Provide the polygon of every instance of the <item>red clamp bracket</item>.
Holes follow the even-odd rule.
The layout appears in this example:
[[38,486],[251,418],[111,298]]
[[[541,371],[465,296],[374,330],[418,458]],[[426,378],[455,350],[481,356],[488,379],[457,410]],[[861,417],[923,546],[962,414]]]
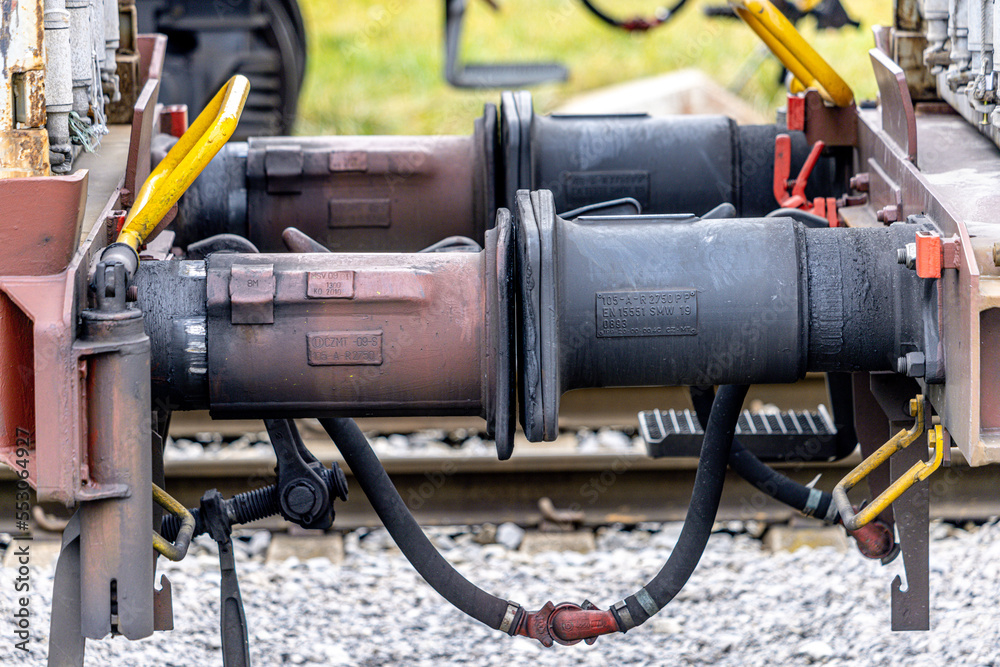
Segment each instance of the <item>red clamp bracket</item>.
[[824,198],[818,197],[813,200],[812,213],[826,219],[831,228],[840,226],[837,210],[837,199],[830,197]]
[[[782,208],[797,208],[811,211],[812,206],[805,195],[805,189],[810,175],[816,164],[825,145],[823,141],[817,141],[811,151],[797,177],[794,181],[790,181],[791,165],[791,137],[787,134],[780,134],[776,137],[775,146],[775,165],[773,187],[775,198]],[[787,191],[790,184],[792,188],[791,194]]]
[[957,269],[960,265],[961,248],[958,236],[944,239],[936,232],[930,232],[918,231],[916,235],[915,243],[916,247],[916,255],[915,270],[920,278],[940,278],[942,269]]
[[805,131],[806,127],[806,99],[804,95],[796,94],[789,94],[787,97],[786,125],[790,131]]
[[620,631],[617,622],[610,610],[600,610],[587,600],[581,605],[570,603],[562,603],[555,605],[550,601],[537,611],[523,613],[517,623],[517,627],[510,634],[535,638],[545,646],[550,647],[555,643],[571,645],[584,641],[592,645],[598,636]]

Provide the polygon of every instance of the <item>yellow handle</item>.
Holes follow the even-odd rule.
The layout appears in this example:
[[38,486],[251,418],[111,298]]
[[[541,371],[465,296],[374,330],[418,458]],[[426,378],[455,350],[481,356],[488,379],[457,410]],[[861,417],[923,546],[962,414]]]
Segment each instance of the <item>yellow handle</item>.
[[233,134],[236,128],[249,92],[249,82],[243,75],[235,75],[217,93],[142,185],[117,240],[137,250],[170,209]]
[[170,542],[160,535],[154,532],[152,539],[152,543],[154,550],[172,561],[180,561],[185,557],[190,545],[196,525],[196,521],[193,515],[180,503],[155,484],[152,484],[153,498],[156,503],[181,520],[181,525],[174,542]]
[[918,396],[911,400],[910,411],[916,418],[914,426],[908,430],[902,430],[849,473],[834,489],[833,497],[845,527],[849,530],[854,531],[868,524],[907,490],[916,483],[924,480],[939,467],[943,459],[944,449],[943,428],[939,425],[927,433],[929,441],[935,448],[935,457],[929,462],[917,462],[868,505],[855,514],[846,493],[855,486],[892,455],[908,446],[917,439],[924,429],[923,396]]
[[750,27],[803,86],[816,88],[827,101],[841,107],[849,106],[853,101],[853,92],[840,76],[812,47],[801,35],[790,21],[768,0],[730,0],[730,4],[739,17]]

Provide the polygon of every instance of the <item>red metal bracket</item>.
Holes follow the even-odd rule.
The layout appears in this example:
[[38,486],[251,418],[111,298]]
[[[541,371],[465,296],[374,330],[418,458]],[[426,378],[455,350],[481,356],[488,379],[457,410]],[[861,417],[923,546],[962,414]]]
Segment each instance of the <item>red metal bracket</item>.
[[837,212],[837,199],[830,197],[824,198],[818,197],[813,200],[812,213],[826,219],[830,227],[833,228],[840,226],[840,222]]
[[188,128],[188,109],[186,104],[163,105],[159,115],[160,131],[175,137],[180,138]]
[[922,232],[916,232],[916,264],[915,268],[918,276],[922,278],[940,278],[942,269],[959,269],[961,253],[959,238],[955,236],[944,240],[937,232]]
[[806,127],[806,100],[805,96],[796,94],[790,94],[787,98],[786,125],[790,131],[804,131]]

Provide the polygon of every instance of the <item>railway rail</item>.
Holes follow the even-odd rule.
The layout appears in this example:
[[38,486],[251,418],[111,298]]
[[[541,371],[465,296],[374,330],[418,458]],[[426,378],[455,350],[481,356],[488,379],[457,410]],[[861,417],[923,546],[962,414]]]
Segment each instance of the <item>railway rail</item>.
[[[557,509],[581,513],[580,526],[594,526],[683,520],[689,502],[697,460],[690,458],[649,458],[643,448],[580,452],[577,434],[565,431],[555,442],[542,445],[525,442],[520,434],[513,458],[502,463],[485,447],[477,453],[458,447],[451,453],[380,453],[380,459],[411,511],[422,525],[456,525],[509,522],[536,527],[546,519],[539,502],[547,497]],[[165,463],[167,490],[187,507],[197,507],[203,492],[214,487],[227,497],[275,482],[275,457],[269,447],[258,447],[235,456],[206,455],[185,459],[168,459]],[[1000,514],[994,491],[1000,483],[1000,469],[993,467],[970,468],[957,448],[952,450],[952,466],[941,473],[930,486],[932,518],[956,521],[982,521]],[[727,476],[717,520],[780,523],[802,515],[764,495],[730,470]],[[303,431],[306,446],[327,466],[335,462],[348,474],[349,501],[336,503],[334,528],[344,530],[382,525],[334,445],[313,435],[307,424]],[[801,484],[815,481],[818,488],[829,489],[859,462],[861,457],[856,453],[840,461],[781,463],[774,466]],[[16,482],[13,474],[0,470],[0,502],[12,508]],[[249,525],[279,531],[289,525],[277,515]],[[0,533],[11,529],[12,517],[0,517]],[[58,516],[61,509],[46,504],[46,509]]]

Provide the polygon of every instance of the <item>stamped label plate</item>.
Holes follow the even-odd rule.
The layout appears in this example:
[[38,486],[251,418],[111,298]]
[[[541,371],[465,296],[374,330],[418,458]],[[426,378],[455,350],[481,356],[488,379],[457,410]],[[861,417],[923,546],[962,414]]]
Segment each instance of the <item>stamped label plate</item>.
[[315,332],[307,334],[308,363],[315,366],[322,365],[380,365],[382,361],[382,331],[334,331],[332,332]]
[[309,271],[307,278],[307,296],[311,298],[354,298],[354,271]]
[[697,335],[697,290],[690,288],[673,288],[653,291],[634,291],[600,292],[596,293],[596,324],[598,337],[657,336],[672,335]]

